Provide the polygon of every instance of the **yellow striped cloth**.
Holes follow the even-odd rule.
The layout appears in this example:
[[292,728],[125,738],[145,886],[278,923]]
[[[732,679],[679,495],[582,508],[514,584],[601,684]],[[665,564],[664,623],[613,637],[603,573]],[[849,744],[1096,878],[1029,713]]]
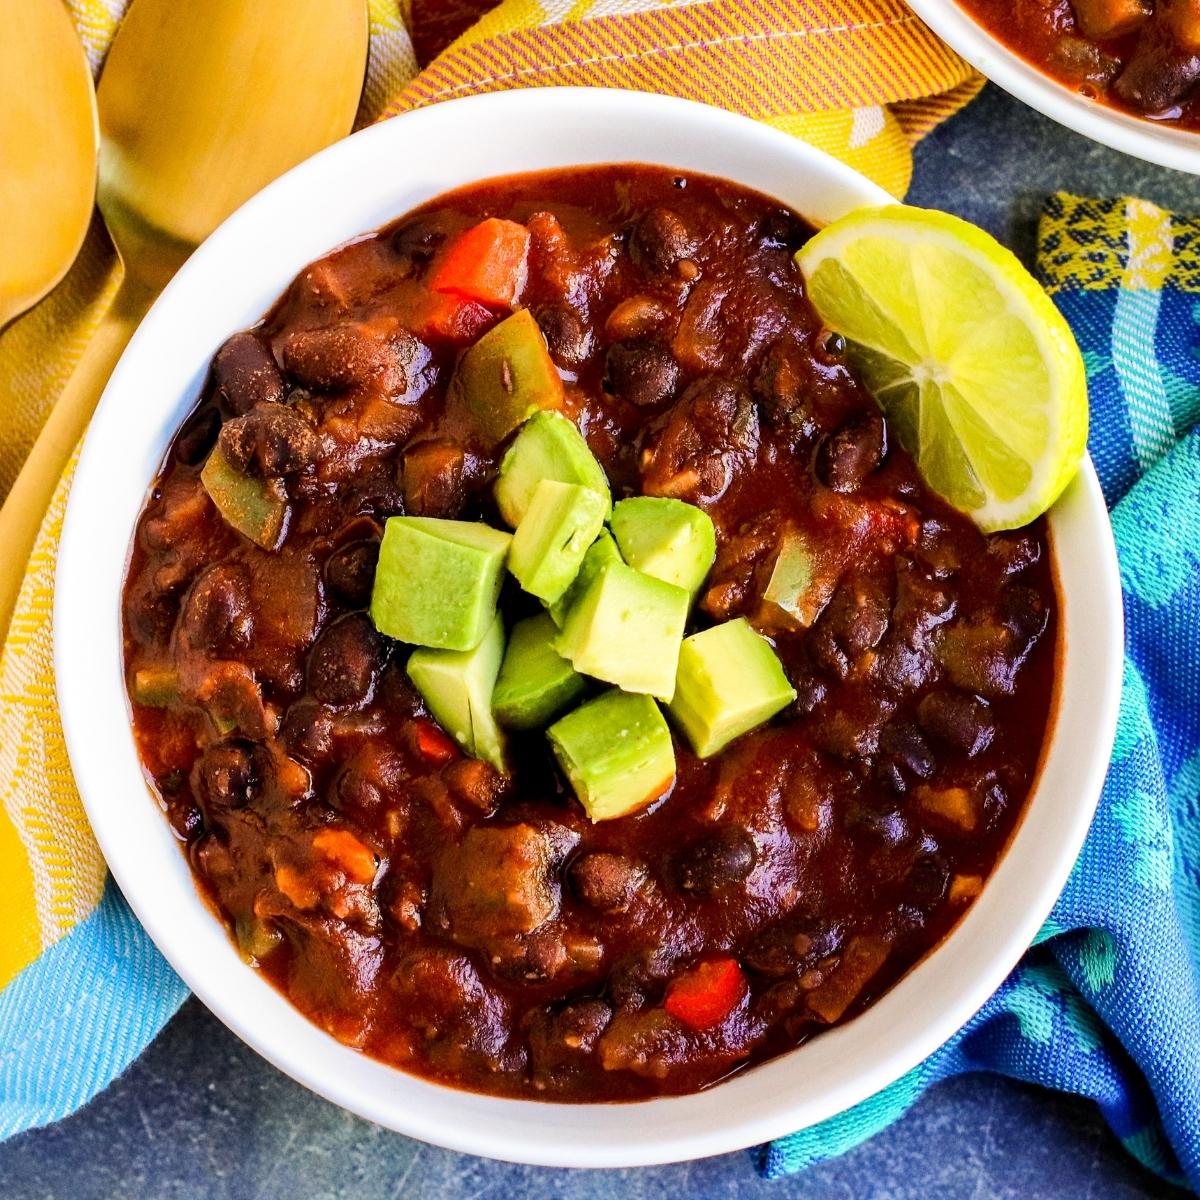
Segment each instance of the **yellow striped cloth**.
[[[972,98],[983,81],[926,30],[900,0],[505,0],[418,76],[405,24],[406,0],[371,0],[371,60],[359,123],[471,92],[566,84],[618,86],[713,100],[823,147],[901,196],[909,185],[912,143]],[[104,870],[72,781],[56,711],[51,655],[51,603],[56,552],[71,471],[69,467],[43,523],[0,662],[0,911],[0,988],[93,911],[104,888]],[[51,405],[115,290],[119,267],[98,221],[70,275],[54,293],[0,336],[0,495],[6,492]],[[120,18],[125,0],[67,0],[94,66],[98,68]]]

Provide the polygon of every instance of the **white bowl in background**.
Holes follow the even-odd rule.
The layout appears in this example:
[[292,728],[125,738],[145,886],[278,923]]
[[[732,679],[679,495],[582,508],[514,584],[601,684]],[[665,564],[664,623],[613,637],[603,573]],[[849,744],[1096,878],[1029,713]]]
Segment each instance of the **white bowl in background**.
[[60,550],[55,607],[55,650],[59,701],[73,768],[92,826],[120,888],[157,945],[196,994],[224,1023],[280,1069],[335,1103],[391,1129],[455,1150],[536,1164],[582,1167],[644,1165],[704,1156],[746,1147],[821,1121],[868,1097],[905,1073],[960,1028],[994,991],[1032,940],[1067,878],[1094,813],[1112,745],[1121,675],[1122,618],[1114,545],[1096,477],[1088,463],[1049,517],[1061,587],[1062,669],[1053,737],[1025,817],[979,899],[945,942],[864,1014],[787,1054],[702,1093],[623,1104],[559,1104],[479,1095],[444,1087],[367,1058],[324,1034],[240,958],[221,924],[201,899],[180,846],[146,787],[132,736],[122,668],[121,593],[132,529],[172,437],[197,398],[212,354],[230,333],[255,323],[300,269],[338,244],[393,219],[445,190],[497,175],[589,163],[645,162],[722,176],[772,195],[818,223],[889,197],[848,167],[791,137],[722,110],[653,95],[591,89],[516,91],[443,103],[375,126],[327,149],[253,197],[200,247],[155,303],[114,372],[86,438],[73,486]]
[[1200,174],[1200,133],[1161,122],[1135,117],[1084,97],[1035,66],[1000,41],[955,0],[905,0],[927,26],[986,77],[1044,115],[1093,140],[1149,162],[1184,172]]

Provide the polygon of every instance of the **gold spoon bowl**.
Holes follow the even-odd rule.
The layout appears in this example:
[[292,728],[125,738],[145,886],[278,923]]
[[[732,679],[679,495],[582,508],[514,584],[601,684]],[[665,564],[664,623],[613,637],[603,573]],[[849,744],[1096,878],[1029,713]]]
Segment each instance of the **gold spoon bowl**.
[[0,0],[0,135],[0,329],[42,299],[64,276],[80,249],[91,219],[96,187],[98,133],[96,100],[89,63],[61,0]]

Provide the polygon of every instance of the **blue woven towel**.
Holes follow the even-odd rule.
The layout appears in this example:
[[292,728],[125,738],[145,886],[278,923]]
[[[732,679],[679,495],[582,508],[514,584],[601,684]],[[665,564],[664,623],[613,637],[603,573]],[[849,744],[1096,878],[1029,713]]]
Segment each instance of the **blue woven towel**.
[[[1034,949],[978,1015],[935,1055],[888,1089],[846,1114],[753,1152],[762,1174],[777,1178],[853,1147],[901,1115],[932,1082],[964,1071],[991,1070],[1093,1098],[1120,1139],[1139,1160],[1166,1177],[1200,1187],[1200,461],[1200,431],[1187,433],[1200,415],[1200,220],[1186,220],[1134,201],[1093,201],[1057,195],[1044,214],[1039,261],[1045,281],[1079,338],[1087,361],[1092,397],[1092,450],[1113,514],[1125,588],[1128,648],[1125,687],[1115,755],[1101,807],[1077,868]],[[36,978],[19,977],[0,1003],[0,1137],[62,1117],[96,1094],[139,1054],[178,1006],[184,990],[131,917],[112,883],[83,940],[63,951],[78,954],[79,995],[58,997],[49,1016]]]
[[1046,285],[1077,335],[1088,370],[1092,417],[1090,447],[1110,507],[1120,559],[1127,627],[1125,678],[1115,751],[1098,813],[1078,863],[1035,947],[975,1018],[936,1053],[892,1086],[846,1114],[755,1150],[756,1164],[767,1178],[781,1177],[854,1146],[894,1120],[937,1080],[968,1071],[988,1070],[1094,1099],[1117,1137],[1142,1163],[1174,1182],[1200,1189],[1200,429],[1193,429],[1200,412],[1200,223],[1134,200],[1090,200],[1059,194],[1048,202],[1041,221],[1038,265]]

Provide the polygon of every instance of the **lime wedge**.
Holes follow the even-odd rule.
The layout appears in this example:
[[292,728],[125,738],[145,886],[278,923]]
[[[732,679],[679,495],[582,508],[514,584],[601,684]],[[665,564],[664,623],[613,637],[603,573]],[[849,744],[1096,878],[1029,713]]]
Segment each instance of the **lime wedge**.
[[1019,527],[1047,511],[1076,473],[1085,451],[1088,421],[1086,379],[1081,353],[1064,318],[1016,257],[986,233],[953,215],[900,205],[855,211],[820,231],[796,255],[814,305],[826,324],[847,339],[849,356],[931,487],[988,531]]

